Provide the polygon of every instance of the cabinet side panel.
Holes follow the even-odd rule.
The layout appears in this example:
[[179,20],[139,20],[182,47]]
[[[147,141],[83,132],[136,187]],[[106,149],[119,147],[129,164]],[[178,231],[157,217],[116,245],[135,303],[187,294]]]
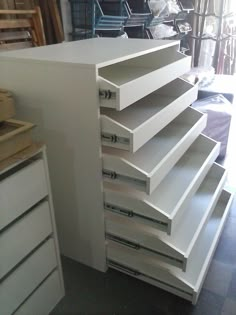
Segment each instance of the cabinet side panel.
[[82,68],[75,65],[41,63],[13,60],[0,60],[0,87],[13,91],[16,102],[16,112],[19,119],[31,121],[36,124],[35,137],[45,141],[48,147],[48,158],[51,181],[60,246],[62,254],[102,271],[106,270],[105,256],[104,221],[102,191],[100,127],[97,94],[96,72],[95,68]]

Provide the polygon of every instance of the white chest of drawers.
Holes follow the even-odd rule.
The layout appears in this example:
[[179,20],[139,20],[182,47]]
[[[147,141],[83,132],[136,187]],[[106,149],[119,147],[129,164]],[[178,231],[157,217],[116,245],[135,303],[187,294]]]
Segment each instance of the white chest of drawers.
[[178,78],[190,68],[190,58],[178,52],[179,43],[174,41],[162,41],[110,39],[102,38],[0,54],[1,87],[11,89],[17,96],[20,118],[30,120],[38,125],[38,135],[47,141],[60,245],[63,254],[102,271],[109,266],[170,291],[195,303],[222,230],[232,198],[228,192],[222,190],[226,175],[224,169],[213,163],[219,152],[219,144],[200,134],[206,123],[206,116],[188,106],[197,98],[197,88]]
[[[47,315],[59,301],[64,294],[64,288],[58,248],[57,238],[51,193],[48,173],[45,146],[35,144],[19,153],[0,163],[0,189],[1,193],[0,204],[0,216],[1,220],[0,235],[0,313],[5,315],[16,314],[21,314],[28,315],[32,314]],[[53,281],[53,285],[55,292],[45,289],[41,298],[39,294],[46,283]],[[44,304],[44,309],[40,310],[40,304]]]

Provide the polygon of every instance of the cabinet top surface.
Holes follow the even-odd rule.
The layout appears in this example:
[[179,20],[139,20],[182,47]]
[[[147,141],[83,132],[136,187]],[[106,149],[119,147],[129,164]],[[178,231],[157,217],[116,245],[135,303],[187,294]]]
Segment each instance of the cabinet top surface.
[[77,64],[83,66],[94,66],[98,68],[102,67],[151,52],[167,48],[171,46],[178,45],[179,41],[169,40],[159,40],[137,39],[107,38],[95,38],[86,40],[71,42],[67,42],[59,44],[25,49],[14,51],[0,53],[0,59],[12,59],[42,62],[49,62],[64,63]]

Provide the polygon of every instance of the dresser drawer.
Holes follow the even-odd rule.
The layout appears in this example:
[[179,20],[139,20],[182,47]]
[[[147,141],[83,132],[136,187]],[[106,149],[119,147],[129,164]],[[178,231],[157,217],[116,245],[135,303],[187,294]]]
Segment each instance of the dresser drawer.
[[1,283],[0,290],[0,313],[5,315],[9,315],[13,313],[20,305],[37,287],[49,274],[57,265],[56,253],[55,252],[54,240],[51,239],[45,243],[25,261],[12,273]]
[[31,212],[24,216],[14,224],[7,229],[0,233],[0,262],[1,260],[0,269],[0,279],[16,265],[26,256],[52,232],[51,220],[49,206],[48,202],[43,202],[31,211]]
[[195,305],[210,264],[212,258],[222,231],[233,199],[230,193],[223,191],[214,210],[210,219],[196,242],[194,249],[191,254],[188,269],[184,272],[168,264],[153,258],[148,257],[142,253],[138,253],[135,249],[130,248],[112,241],[109,241],[107,249],[108,261],[108,265],[111,267],[119,270],[171,292],[191,301]]
[[157,187],[150,196],[143,192],[111,183],[104,183],[104,206],[106,210],[114,212],[118,215],[126,216],[132,221],[148,225],[155,228],[160,229],[170,234],[174,231],[188,203],[198,189],[219,153],[220,145],[207,137],[200,135],[181,158]]
[[63,296],[63,290],[61,286],[59,273],[56,269],[37,289],[20,307],[13,315],[48,315],[55,306]]
[[115,183],[119,183],[128,185],[139,190],[144,191],[150,195],[171,169],[202,131],[205,127],[206,123],[206,116],[190,107],[189,107],[177,117],[139,150],[135,154],[114,148],[103,147],[103,175],[105,181],[111,181]]
[[173,47],[173,45],[160,50],[156,51],[108,66],[98,69],[98,73],[99,77],[98,82],[99,86],[100,106],[104,107],[113,108],[117,110],[121,110],[144,97],[190,70],[191,62],[191,58],[179,52],[178,51],[179,46],[177,41]]
[[108,240],[113,240],[124,245],[135,249],[139,252],[149,257],[157,258],[174,266],[176,266],[185,271],[189,262],[189,258],[196,242],[213,211],[217,203],[226,179],[226,171],[220,166],[214,163],[198,190],[189,202],[183,215],[178,225],[178,230],[169,235],[147,225],[136,222],[128,217],[118,215],[110,211],[106,211],[106,236]]
[[5,173],[0,176],[0,218],[1,216],[0,225],[0,230],[3,228],[23,213],[47,195],[48,191],[43,159],[40,159],[30,163],[23,163]]
[[198,85],[194,86],[181,79],[177,79],[159,89],[142,99],[121,111],[117,111],[113,109],[105,108],[101,108],[101,120],[102,144],[107,146],[127,150],[134,153],[174,119],[185,109],[196,100],[198,91]]

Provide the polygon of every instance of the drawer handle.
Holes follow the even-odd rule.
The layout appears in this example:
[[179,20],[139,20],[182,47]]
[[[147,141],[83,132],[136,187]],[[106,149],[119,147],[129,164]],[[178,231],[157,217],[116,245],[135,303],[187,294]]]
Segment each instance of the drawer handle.
[[116,97],[116,93],[109,90],[99,90],[99,97],[103,99],[115,99]]

